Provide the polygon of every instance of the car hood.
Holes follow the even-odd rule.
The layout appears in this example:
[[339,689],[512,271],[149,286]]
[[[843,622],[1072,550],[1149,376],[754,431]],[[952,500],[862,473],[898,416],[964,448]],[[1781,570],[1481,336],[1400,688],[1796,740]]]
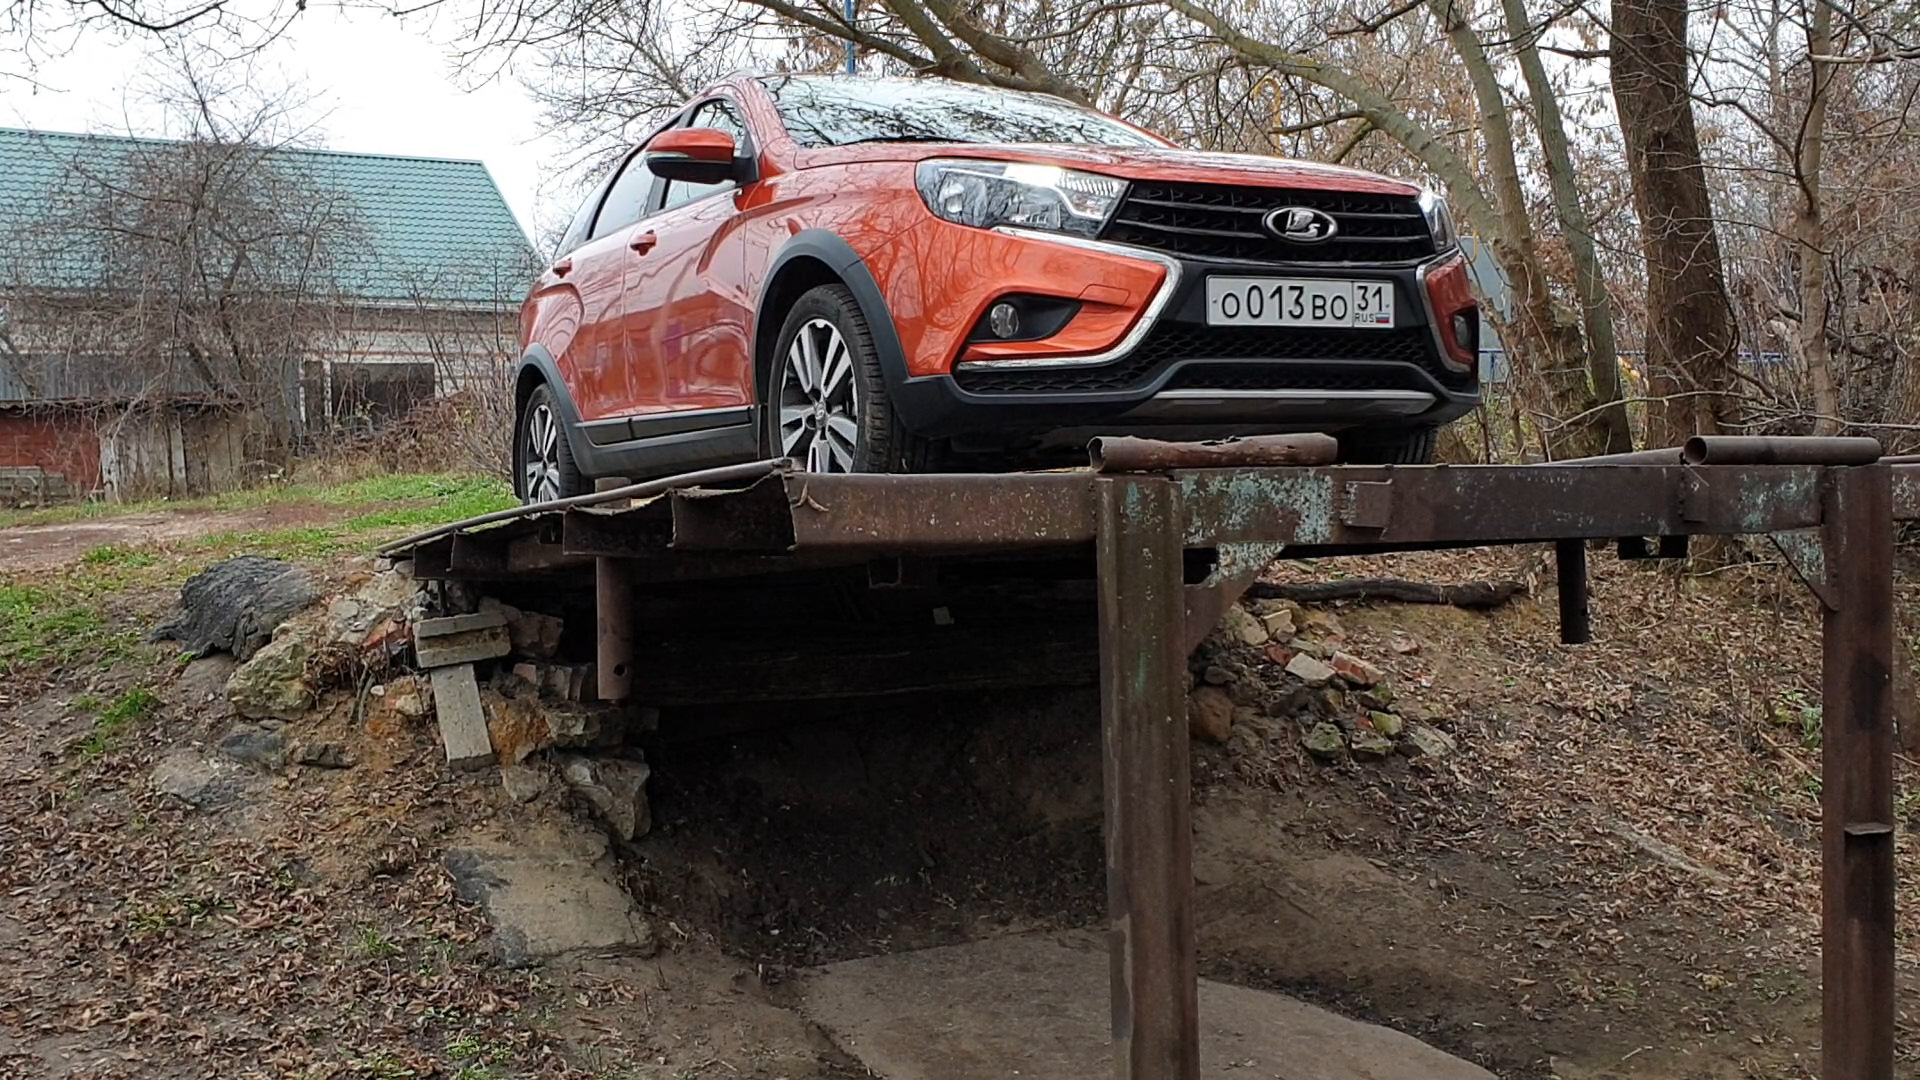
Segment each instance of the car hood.
[[936,157],[970,157],[1060,165],[1135,180],[1226,183],[1402,195],[1418,194],[1419,186],[1361,170],[1301,160],[1245,154],[1192,151],[1169,147],[1100,147],[1060,144],[868,143],[800,151],[795,164],[803,168],[868,161],[913,161]]

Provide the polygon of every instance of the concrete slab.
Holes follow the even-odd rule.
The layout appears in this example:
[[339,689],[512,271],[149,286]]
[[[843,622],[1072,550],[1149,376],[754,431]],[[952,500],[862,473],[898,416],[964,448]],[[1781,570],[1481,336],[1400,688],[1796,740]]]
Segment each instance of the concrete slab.
[[[809,975],[802,986],[802,1010],[846,1051],[884,1080],[1086,1080],[1111,1074],[1107,955],[1101,940],[1090,933],[1052,936],[1010,936],[958,946],[866,958],[828,966]],[[1354,1021],[1284,996],[1201,980],[1202,1076],[1254,1080],[1491,1080],[1493,1074],[1390,1029]]]

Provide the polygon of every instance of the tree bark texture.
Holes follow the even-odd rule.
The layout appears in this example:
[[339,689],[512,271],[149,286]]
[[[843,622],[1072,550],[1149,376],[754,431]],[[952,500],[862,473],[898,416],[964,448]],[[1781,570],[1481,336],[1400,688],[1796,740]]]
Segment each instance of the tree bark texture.
[[1730,423],[1735,339],[1720,247],[1713,222],[1689,84],[1688,7],[1686,0],[1614,0],[1610,73],[1643,237],[1647,280],[1647,337],[1644,369],[1651,398],[1648,445],[1672,447],[1691,435],[1719,433]]

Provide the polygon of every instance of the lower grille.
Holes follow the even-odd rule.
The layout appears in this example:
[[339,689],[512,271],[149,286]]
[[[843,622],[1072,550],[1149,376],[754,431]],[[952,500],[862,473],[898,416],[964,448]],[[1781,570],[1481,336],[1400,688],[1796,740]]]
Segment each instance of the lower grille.
[[[1182,361],[1291,361],[1283,364],[1190,365],[1175,376],[1174,386],[1193,388],[1229,388],[1223,384],[1182,382],[1194,369],[1244,372],[1266,370],[1271,378],[1292,379],[1277,386],[1319,389],[1366,389],[1368,385],[1334,385],[1310,374],[1317,370],[1323,375],[1351,369],[1345,364],[1318,368],[1297,361],[1367,361],[1414,365],[1432,370],[1432,340],[1423,326],[1384,330],[1305,330],[1294,328],[1241,328],[1164,322],[1156,326],[1128,356],[1110,363],[1082,368],[1006,369],[960,371],[954,376],[961,389],[976,393],[1098,392],[1131,389],[1149,382],[1170,364]],[[1423,388],[1416,375],[1406,370],[1394,375],[1388,367],[1383,388]],[[1362,373],[1341,378],[1373,378]]]

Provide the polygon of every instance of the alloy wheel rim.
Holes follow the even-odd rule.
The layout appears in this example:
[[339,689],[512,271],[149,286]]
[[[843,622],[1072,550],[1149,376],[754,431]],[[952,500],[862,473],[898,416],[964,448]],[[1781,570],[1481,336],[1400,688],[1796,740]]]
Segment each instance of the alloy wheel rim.
[[550,405],[541,402],[529,413],[523,437],[522,458],[523,497],[528,504],[554,500],[560,497],[560,465],[558,451],[559,428]]
[[808,472],[852,472],[859,431],[859,394],[850,349],[840,330],[829,319],[815,318],[803,324],[788,348],[778,401],[780,452]]

